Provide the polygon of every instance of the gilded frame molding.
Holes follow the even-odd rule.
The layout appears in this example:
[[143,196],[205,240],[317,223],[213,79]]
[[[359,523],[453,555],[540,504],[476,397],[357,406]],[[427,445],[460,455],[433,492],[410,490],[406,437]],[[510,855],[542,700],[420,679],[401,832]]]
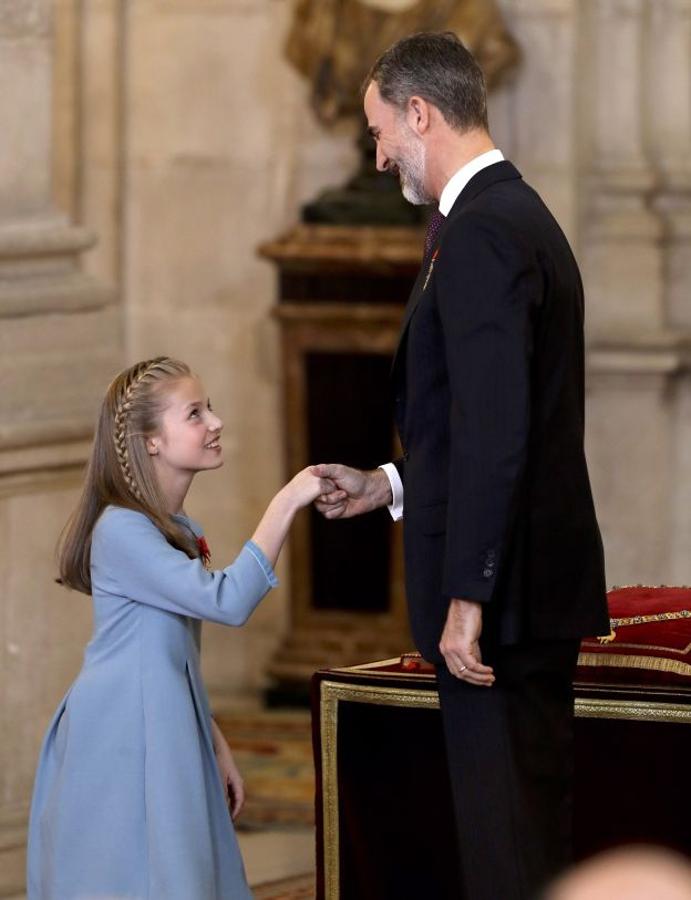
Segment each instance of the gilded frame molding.
[[[320,685],[320,727],[322,775],[324,872],[325,900],[340,900],[340,867],[337,740],[339,704],[343,701],[379,705],[431,709],[439,709],[439,699],[436,690],[378,685],[366,684],[351,684],[324,679]],[[691,724],[691,705],[651,701],[589,698],[576,698],[575,715],[579,718],[606,718],[624,720]]]

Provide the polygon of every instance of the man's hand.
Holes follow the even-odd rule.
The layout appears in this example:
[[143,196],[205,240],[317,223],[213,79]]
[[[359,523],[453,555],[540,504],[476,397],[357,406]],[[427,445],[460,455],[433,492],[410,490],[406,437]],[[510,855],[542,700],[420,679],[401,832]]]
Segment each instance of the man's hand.
[[449,608],[445,625],[439,646],[450,672],[460,679],[477,686],[490,686],[496,681],[492,668],[482,664],[479,640],[482,629],[482,607],[480,603],[459,599],[452,599]]
[[320,478],[330,480],[336,488],[330,493],[320,495],[315,502],[315,506],[327,519],[348,518],[368,512],[392,502],[391,486],[386,473],[381,469],[370,471],[363,471],[338,464],[321,464],[311,468],[312,473]]

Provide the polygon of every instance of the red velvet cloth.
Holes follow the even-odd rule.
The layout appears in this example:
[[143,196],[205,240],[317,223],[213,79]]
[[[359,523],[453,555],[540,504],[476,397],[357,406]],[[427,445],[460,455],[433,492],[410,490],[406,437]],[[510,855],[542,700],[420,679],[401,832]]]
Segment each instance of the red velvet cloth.
[[613,623],[614,639],[601,643],[599,636],[583,639],[576,681],[584,683],[663,685],[691,687],[691,587],[658,587],[634,586],[613,589],[608,594],[610,620],[655,616],[664,613],[678,614],[689,612],[687,616],[659,621],[644,621],[640,623]]
[[[685,686],[691,690],[691,587],[666,587],[633,586],[613,589],[608,592],[609,613],[614,633],[612,640],[601,641],[599,636],[583,639],[576,681],[582,683],[670,686]],[[416,653],[402,654],[400,661],[388,661],[377,666],[377,672],[433,674],[435,669]],[[662,614],[684,614],[689,615],[657,621],[630,622],[617,623],[616,619],[629,619],[640,616],[645,618]]]

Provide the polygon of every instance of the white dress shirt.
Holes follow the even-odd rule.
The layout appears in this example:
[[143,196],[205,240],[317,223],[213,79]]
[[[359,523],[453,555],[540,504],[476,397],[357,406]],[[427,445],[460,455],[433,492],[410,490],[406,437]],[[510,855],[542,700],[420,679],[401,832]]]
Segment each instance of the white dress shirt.
[[[464,188],[477,173],[486,167],[502,161],[504,157],[501,151],[495,148],[472,159],[454,174],[444,187],[439,200],[439,211],[442,215],[447,216]],[[390,483],[392,492],[392,502],[387,508],[395,522],[403,518],[403,485],[398,471],[393,463],[388,463],[378,467],[384,470]]]

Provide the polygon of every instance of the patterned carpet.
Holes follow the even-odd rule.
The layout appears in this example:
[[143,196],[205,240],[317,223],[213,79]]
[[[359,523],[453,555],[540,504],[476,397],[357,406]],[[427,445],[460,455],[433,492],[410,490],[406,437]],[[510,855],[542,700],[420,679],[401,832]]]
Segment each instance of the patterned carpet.
[[[308,711],[260,711],[231,715],[217,715],[217,721],[228,741],[245,781],[247,801],[238,825],[245,829],[312,825],[314,821],[314,772],[312,759],[310,715]],[[306,893],[285,896],[308,897]]]
[[307,875],[288,879],[259,887],[253,890],[255,900],[314,900],[315,896],[314,875]]

